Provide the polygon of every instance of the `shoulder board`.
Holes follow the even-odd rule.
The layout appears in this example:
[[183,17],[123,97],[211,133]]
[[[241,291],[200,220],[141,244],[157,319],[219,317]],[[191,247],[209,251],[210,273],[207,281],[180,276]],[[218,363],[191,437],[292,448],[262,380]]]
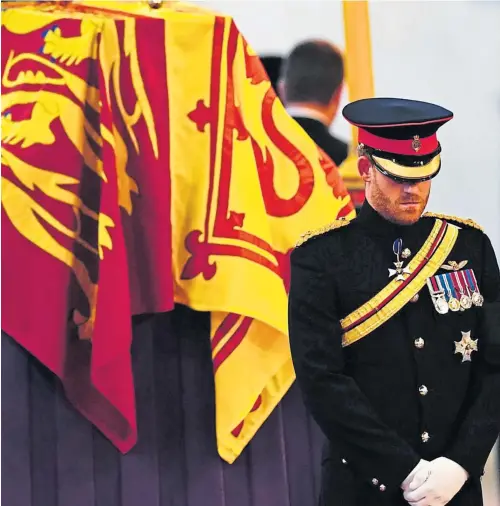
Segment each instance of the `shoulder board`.
[[351,221],[346,219],[342,219],[336,220],[330,224],[315,230],[309,231],[301,235],[295,246],[298,247],[302,245],[311,239],[319,236],[324,234],[328,232],[345,226],[349,224]]
[[481,231],[484,231],[482,227],[473,220],[444,214],[427,212],[422,217],[443,219],[443,220],[452,222],[454,224],[462,225],[477,229]]

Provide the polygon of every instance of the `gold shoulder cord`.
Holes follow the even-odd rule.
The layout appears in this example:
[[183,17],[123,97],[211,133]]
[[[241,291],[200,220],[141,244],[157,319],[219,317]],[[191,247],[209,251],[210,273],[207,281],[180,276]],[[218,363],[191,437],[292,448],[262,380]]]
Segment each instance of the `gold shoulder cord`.
[[301,235],[295,246],[296,248],[302,245],[312,238],[322,235],[332,230],[340,228],[348,225],[351,221],[344,219],[336,220],[330,224],[315,230],[309,231]]
[[428,212],[423,215],[423,217],[434,218],[442,219],[446,221],[449,221],[460,224],[483,231],[484,231],[482,227],[472,219],[468,219],[454,216],[437,213]]

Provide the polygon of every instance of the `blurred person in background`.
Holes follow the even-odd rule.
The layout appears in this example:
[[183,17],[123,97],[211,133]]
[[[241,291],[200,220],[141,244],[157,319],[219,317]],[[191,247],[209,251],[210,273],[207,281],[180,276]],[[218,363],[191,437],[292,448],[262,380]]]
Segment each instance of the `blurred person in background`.
[[348,157],[348,144],[330,134],[329,129],[337,113],[344,80],[344,69],[343,58],[339,50],[332,44],[326,41],[318,40],[310,40],[298,44],[291,52],[283,63],[278,85],[279,89],[279,94],[286,107],[288,112],[301,126],[314,141],[330,158],[338,167]]
[[281,98],[279,94],[280,92],[278,84],[280,76],[280,72],[283,61],[283,57],[276,55],[261,55],[260,59],[263,65],[270,80],[271,85],[275,92],[278,97]]

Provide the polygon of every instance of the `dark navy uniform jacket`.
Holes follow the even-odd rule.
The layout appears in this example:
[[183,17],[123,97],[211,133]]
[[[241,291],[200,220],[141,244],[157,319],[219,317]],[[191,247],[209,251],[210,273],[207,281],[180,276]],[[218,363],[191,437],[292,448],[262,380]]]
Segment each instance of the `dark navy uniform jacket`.
[[[470,479],[450,504],[454,506],[478,506],[482,505],[480,480],[489,454],[499,433],[500,419],[500,276],[497,261],[490,240],[480,229],[456,221],[461,230],[447,261],[468,262],[465,268],[473,270],[485,301],[483,305],[463,311],[438,314],[426,286],[419,295],[379,328],[348,347],[342,348],[342,331],[340,320],[365,303],[390,282],[388,268],[394,267],[393,242],[400,237],[413,256],[424,244],[435,222],[435,218],[423,217],[413,226],[399,226],[388,222],[365,203],[358,217],[346,226],[313,237],[295,249],[291,256],[291,285],[289,297],[289,331],[292,355],[298,383],[308,408],[329,441],[323,456],[321,504],[327,506],[407,505],[399,486],[422,458],[428,461],[444,455],[460,464],[470,474]],[[462,362],[462,355],[455,353],[455,343],[461,340],[463,331],[478,341],[478,351],[472,353],[471,361]]]

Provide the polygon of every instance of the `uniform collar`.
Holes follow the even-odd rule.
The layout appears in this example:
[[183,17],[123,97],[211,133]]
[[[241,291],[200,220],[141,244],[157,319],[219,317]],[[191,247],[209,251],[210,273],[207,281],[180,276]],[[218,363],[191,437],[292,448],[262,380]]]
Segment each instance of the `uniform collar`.
[[312,119],[321,123],[326,128],[328,128],[327,121],[328,123],[326,116],[318,111],[308,107],[302,106],[290,106],[286,108],[289,115],[295,118],[299,118]]

